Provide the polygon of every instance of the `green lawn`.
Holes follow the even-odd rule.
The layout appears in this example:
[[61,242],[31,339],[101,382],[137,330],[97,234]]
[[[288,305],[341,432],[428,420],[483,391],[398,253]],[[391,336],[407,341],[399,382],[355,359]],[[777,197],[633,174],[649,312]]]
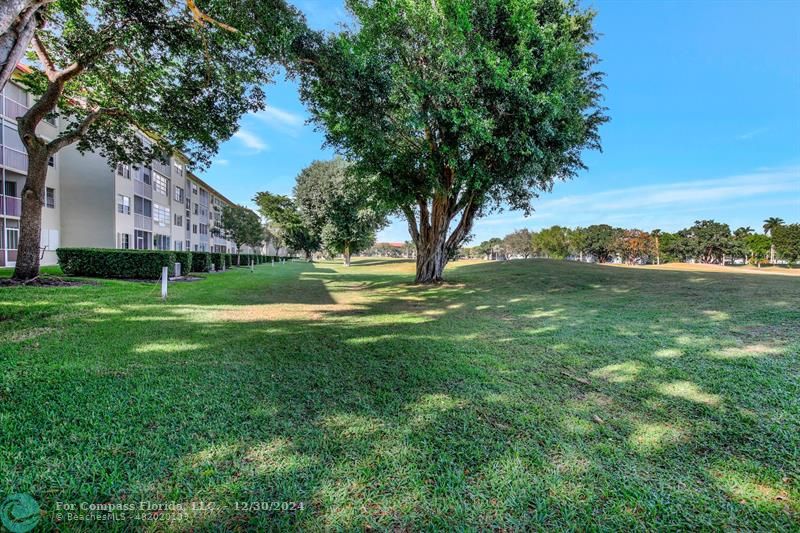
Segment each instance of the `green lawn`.
[[[107,282],[77,288],[0,288],[0,493],[29,492],[41,503],[44,528],[132,527],[130,522],[57,524],[56,502],[179,502],[190,508],[182,521],[137,523],[151,529],[356,528],[659,529],[800,529],[800,277],[627,269],[540,260],[499,263],[456,263],[447,269],[448,284],[431,288],[411,286],[413,264],[368,258],[347,269],[333,263],[269,265],[208,276],[204,281],[172,284],[169,302],[161,304],[156,284]],[[256,511],[235,502],[298,502],[297,509]]]

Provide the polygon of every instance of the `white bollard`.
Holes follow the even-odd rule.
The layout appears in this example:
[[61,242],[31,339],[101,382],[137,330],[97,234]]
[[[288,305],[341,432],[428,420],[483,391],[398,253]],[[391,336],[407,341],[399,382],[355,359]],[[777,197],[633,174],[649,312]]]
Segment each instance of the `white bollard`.
[[213,263],[211,263],[210,270],[208,271],[213,272],[217,271],[215,269],[215,264]]
[[250,260],[250,268],[251,272],[254,272],[254,265],[252,257]]
[[174,276],[176,277],[180,277],[181,275],[181,264],[182,263],[176,262],[174,266]]
[[271,260],[271,264],[273,268],[275,263],[274,258],[274,256]]
[[162,300],[167,300],[168,282],[168,267],[164,266],[162,270],[161,291]]

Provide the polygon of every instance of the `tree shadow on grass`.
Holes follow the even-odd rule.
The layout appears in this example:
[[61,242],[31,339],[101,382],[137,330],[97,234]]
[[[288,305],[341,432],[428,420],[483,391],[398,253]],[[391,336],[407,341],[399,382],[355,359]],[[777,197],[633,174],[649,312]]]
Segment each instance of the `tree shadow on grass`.
[[[228,289],[254,294],[246,304],[221,304],[186,289],[165,306],[104,300],[100,288],[70,303],[73,323],[55,339],[45,336],[3,346],[0,422],[8,429],[0,439],[0,468],[9,473],[3,489],[29,490],[49,510],[53,501],[215,501],[218,507],[193,513],[175,528],[520,528],[726,527],[791,528],[797,508],[797,434],[786,430],[798,421],[796,309],[797,288],[783,284],[739,287],[695,295],[689,278],[563,270],[560,265],[519,263],[494,283],[485,265],[459,267],[441,287],[415,287],[406,279],[353,270],[325,273],[310,269],[286,272],[285,289],[308,290],[299,307],[255,278]],[[304,502],[304,510],[259,512],[236,509],[235,501]],[[136,300],[135,290],[121,300]]]

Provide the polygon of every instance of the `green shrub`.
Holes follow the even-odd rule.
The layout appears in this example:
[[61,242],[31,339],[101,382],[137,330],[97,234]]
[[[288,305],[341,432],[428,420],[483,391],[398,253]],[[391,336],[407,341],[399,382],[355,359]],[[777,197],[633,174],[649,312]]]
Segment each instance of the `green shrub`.
[[176,258],[176,262],[181,263],[181,274],[183,275],[187,274],[191,271],[192,263],[192,252],[188,251],[176,251],[175,254]]
[[222,270],[223,263],[224,261],[223,254],[218,252],[214,252],[210,253],[210,262],[213,263],[216,270]]
[[230,268],[232,265],[232,258],[231,254],[225,252],[224,257],[226,268]]
[[58,248],[56,251],[60,267],[65,274],[71,276],[79,276],[109,278],[142,279],[157,279],[161,277],[163,267],[168,265],[171,274],[176,258],[175,252],[154,250],[127,250],[92,248]]
[[192,252],[192,266],[191,271],[199,273],[204,272],[208,272],[210,268],[211,262],[211,254],[207,252]]

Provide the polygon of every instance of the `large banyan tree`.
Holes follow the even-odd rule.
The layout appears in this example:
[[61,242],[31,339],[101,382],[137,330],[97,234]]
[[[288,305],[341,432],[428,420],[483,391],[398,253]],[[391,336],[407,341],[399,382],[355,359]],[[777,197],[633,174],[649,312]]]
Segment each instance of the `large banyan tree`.
[[440,282],[447,261],[468,238],[476,218],[500,206],[531,212],[533,201],[541,191],[550,191],[555,181],[572,177],[583,167],[582,150],[599,147],[598,127],[607,120],[601,106],[602,74],[595,69],[599,59],[590,49],[596,38],[592,25],[594,13],[580,9],[575,2],[560,0],[349,0],[347,4],[358,23],[337,35],[311,36],[303,41],[301,94],[317,123],[324,128],[328,143],[357,164],[355,169],[377,176],[377,197],[406,218],[417,253],[417,283]]

